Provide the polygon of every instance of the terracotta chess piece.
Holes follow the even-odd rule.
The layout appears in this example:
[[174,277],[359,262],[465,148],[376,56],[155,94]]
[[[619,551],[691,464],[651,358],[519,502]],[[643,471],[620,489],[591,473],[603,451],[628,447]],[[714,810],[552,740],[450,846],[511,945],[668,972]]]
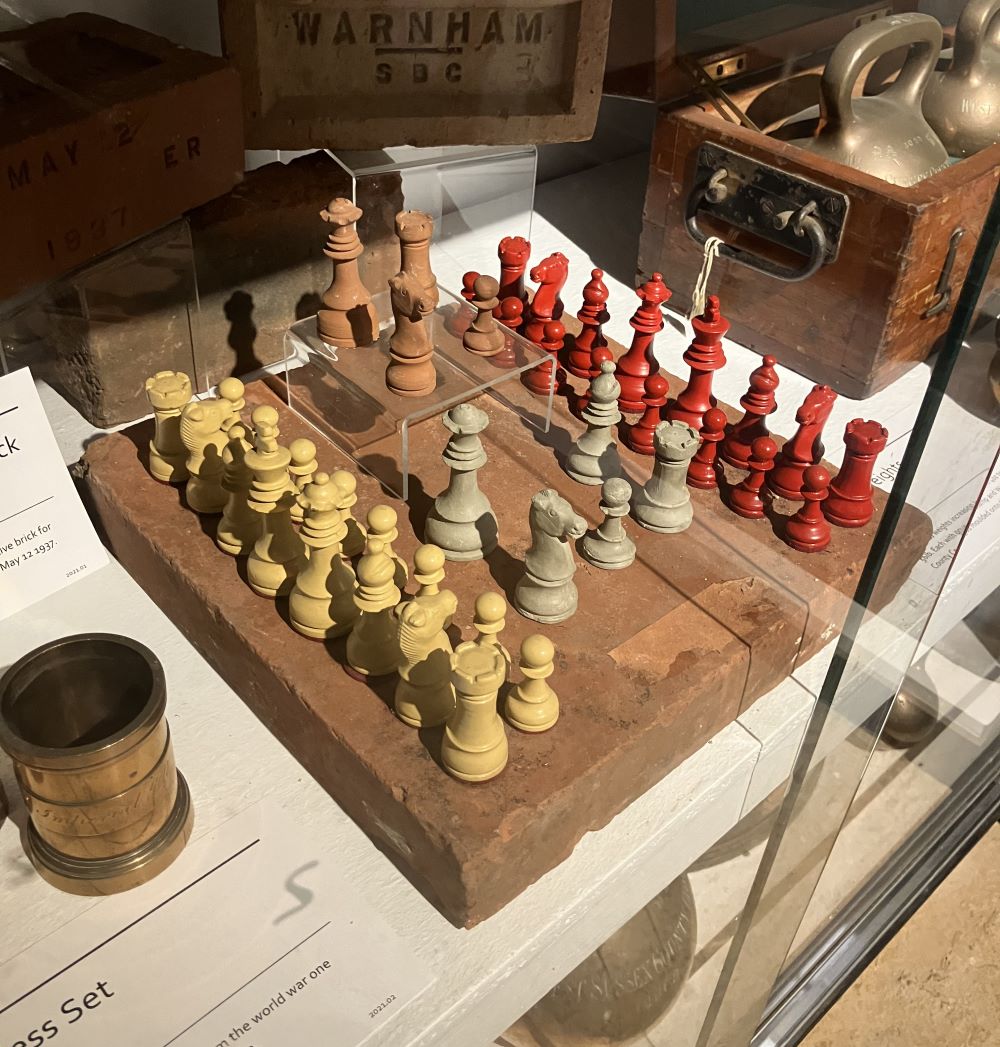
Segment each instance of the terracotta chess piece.
[[523,330],[523,336],[537,345],[541,345],[546,324],[559,318],[559,294],[568,277],[569,263],[565,255],[555,252],[547,257],[530,271],[531,280],[539,284],[531,301],[528,314],[529,318]]
[[555,647],[548,638],[540,634],[532,634],[522,641],[520,652],[520,668],[525,679],[509,691],[505,705],[505,715],[508,723],[519,730],[531,733],[543,732],[554,726],[559,716],[559,703],[557,695],[548,683],[548,679],[554,671]]
[[[494,313],[501,325],[513,332],[518,332],[524,322],[523,317],[524,304],[518,298],[509,298],[499,304]],[[519,352],[523,359],[523,353],[519,348],[515,347],[514,340],[505,337],[503,345],[500,350],[489,358],[491,366],[499,369],[510,370],[519,364]]]
[[602,487],[600,509],[605,517],[595,530],[589,531],[582,540],[580,551],[584,559],[593,566],[605,570],[619,570],[630,566],[636,558],[636,545],[625,531],[625,519],[629,513],[633,487],[622,477],[614,477],[605,481]]
[[[447,331],[456,336],[461,336],[469,325],[468,311],[461,305],[453,302],[447,309],[444,325]],[[473,296],[473,284],[480,274],[474,271],[470,271],[463,274],[460,295],[464,303],[471,303]]]
[[736,514],[748,519],[758,519],[765,516],[765,508],[761,493],[767,474],[773,467],[778,448],[776,442],[768,436],[756,437],[753,442],[747,465],[750,471],[748,476],[729,491],[728,505]]
[[716,401],[711,391],[714,373],[725,365],[726,361],[721,341],[730,324],[721,316],[719,298],[715,295],[708,295],[704,313],[691,319],[691,323],[696,335],[682,357],[690,367],[690,377],[687,385],[668,406],[666,413],[667,420],[682,421],[701,431],[704,414],[716,405]]
[[483,646],[493,646],[500,650],[508,664],[510,664],[510,656],[508,650],[499,642],[499,636],[506,624],[507,603],[501,595],[488,590],[477,597],[474,607],[473,625],[477,633],[475,642]]
[[316,444],[308,438],[298,438],[289,445],[290,460],[289,469],[289,488],[293,495],[293,499],[290,514],[292,521],[297,524],[301,524],[304,518],[304,507],[298,498],[312,479],[318,468]]
[[606,348],[608,344],[602,330],[602,325],[611,319],[606,307],[609,291],[603,280],[604,274],[601,269],[594,269],[590,280],[583,289],[583,304],[577,316],[582,326],[580,334],[575,337],[572,348],[567,355],[567,370],[579,378],[593,379],[599,372],[599,364],[593,361],[592,354],[595,349]]
[[394,710],[398,718],[415,729],[438,726],[447,722],[455,710],[455,693],[451,678],[452,645],[445,631],[446,622],[456,609],[457,600],[449,606],[444,602],[417,598],[395,608],[399,623],[398,645],[400,653],[399,676],[394,695]]
[[775,369],[777,362],[775,356],[765,355],[760,366],[751,373],[747,392],[741,398],[740,403],[745,412],[742,418],[731,427],[721,447],[720,454],[725,461],[739,468],[747,469],[752,444],[756,438],[770,436],[765,417],[777,410],[775,392],[779,384],[779,378]]
[[[500,286],[498,294],[502,305],[512,297],[521,302],[522,307],[527,307],[528,297],[524,283],[524,275],[530,255],[531,244],[521,236],[503,237],[498,246],[498,253],[501,269]],[[503,316],[498,317],[503,323]]]
[[249,497],[249,507],[262,517],[262,530],[247,560],[247,577],[251,588],[259,595],[269,598],[288,594],[304,561],[304,546],[292,525],[289,513],[293,497],[288,488],[289,451],[278,444],[278,415],[275,409],[265,405],[254,409],[252,417],[255,436],[253,449],[246,454],[245,463],[254,472]]
[[499,304],[498,291],[499,287],[498,282],[491,276],[480,276],[475,283],[471,303],[477,311],[477,316],[465,332],[462,339],[464,348],[471,353],[485,357],[493,357],[505,347],[505,334],[492,312]]
[[222,454],[224,466],[222,485],[228,496],[216,533],[216,545],[225,553],[237,557],[249,555],[261,533],[261,517],[249,507],[248,500],[253,474],[246,462],[246,455],[253,447],[245,427],[240,423],[234,423],[227,432],[227,445]]
[[340,492],[327,473],[318,472],[299,495],[305,512],[300,537],[310,553],[305,566],[297,575],[289,600],[289,616],[293,628],[302,635],[319,640],[331,639],[349,633],[360,614],[354,599],[356,577],[352,565],[344,555],[341,543],[347,532],[338,504]]
[[321,297],[322,305],[317,314],[317,332],[322,341],[336,348],[346,348],[370,346],[377,340],[379,327],[378,317],[369,292],[361,280],[357,261],[364,250],[357,233],[356,224],[363,214],[362,210],[346,198],[338,198],[331,201],[326,209],[320,212],[320,217],[332,227],[323,253],[331,260],[333,272],[331,284]]
[[451,470],[448,487],[436,497],[427,517],[425,528],[425,541],[441,548],[447,560],[462,561],[481,559],[494,551],[498,541],[498,527],[496,518],[489,501],[478,487],[477,472],[488,462],[479,435],[490,423],[485,412],[469,403],[463,403],[447,411],[442,420],[451,434],[442,457]]
[[369,535],[364,553],[357,565],[357,587],[354,594],[354,601],[360,613],[347,640],[346,656],[349,667],[358,675],[369,677],[389,675],[398,671],[400,654],[398,639],[398,623],[394,610],[400,602],[401,591],[394,583],[396,564],[385,552],[383,542]]
[[822,501],[827,497],[830,481],[830,474],[822,466],[814,465],[804,469],[801,496],[804,503],[795,514],[786,520],[784,539],[787,544],[798,551],[811,553],[821,551],[829,545],[831,538],[830,526],[823,513]]
[[366,522],[366,532],[369,539],[374,538],[381,542],[383,554],[391,559],[395,565],[394,574],[394,582],[400,590],[404,590],[408,576],[408,567],[404,559],[394,551],[392,544],[398,537],[398,515],[392,507],[384,504],[372,506],[367,515]]
[[[582,417],[583,412],[587,407],[590,401],[590,386],[588,382],[587,388],[573,399],[571,405],[573,414],[578,418]],[[606,361],[614,362],[613,354],[609,347],[595,349],[592,355],[592,360],[600,373],[600,365]]]
[[188,480],[187,463],[188,452],[181,439],[180,432],[180,419],[183,408],[191,401],[192,389],[190,378],[182,372],[170,371],[160,371],[146,380],[145,387],[146,396],[153,410],[155,425],[154,435],[149,445],[150,456],[149,465],[151,475],[159,481],[174,484],[184,483]]
[[465,642],[454,651],[452,679],[456,694],[456,708],[445,728],[441,751],[441,761],[447,772],[457,779],[472,782],[486,781],[498,775],[505,768],[508,758],[508,745],[505,729],[497,710],[498,694],[506,679],[507,664],[499,650],[491,646],[483,647],[473,642]]
[[180,418],[180,438],[188,453],[186,464],[188,476],[185,489],[185,497],[188,505],[195,513],[210,515],[222,513],[229,496],[222,486],[224,467],[222,455],[227,443],[226,425],[231,419],[231,404],[223,399],[210,398],[191,402],[183,408]]
[[434,391],[438,381],[433,360],[434,348],[427,320],[433,312],[437,301],[436,286],[432,294],[421,287],[416,276],[404,270],[389,279],[390,299],[394,320],[394,329],[389,340],[389,362],[386,367],[385,382],[388,389],[398,395],[408,397],[423,397]]
[[430,246],[434,230],[434,219],[430,214],[415,209],[399,212],[395,217],[395,231],[400,243],[401,259],[401,271],[412,276],[423,290],[426,301],[430,302],[431,311],[437,307],[439,299],[437,281],[430,264]]
[[688,466],[700,443],[699,433],[684,422],[664,421],[657,426],[654,436],[655,462],[652,477],[638,493],[634,510],[635,519],[645,528],[660,533],[677,533],[688,528],[693,518],[691,498],[686,482]]
[[802,500],[801,492],[804,472],[810,465],[819,463],[823,457],[822,431],[831,412],[837,395],[831,387],[817,384],[810,392],[796,413],[797,432],[780,450],[773,469],[767,477],[767,485],[770,492],[779,497],[791,500]]
[[525,557],[525,573],[517,584],[514,596],[515,607],[523,617],[545,624],[556,624],[574,615],[578,605],[578,594],[573,578],[576,568],[571,544],[568,540],[582,537],[587,529],[585,520],[575,513],[567,501],[550,488],[532,496],[529,518],[531,542]]
[[440,589],[440,584],[445,578],[444,566],[446,561],[443,551],[433,544],[423,544],[414,552],[414,567],[413,576],[419,587],[415,599],[426,601],[439,601],[447,606],[454,605],[445,622],[445,627],[450,626],[458,599],[452,591]]
[[727,420],[725,413],[721,409],[712,407],[704,413],[700,435],[701,444],[691,461],[687,474],[687,484],[698,489],[711,490],[718,486],[716,458],[720,442],[724,439]]
[[614,364],[610,361],[603,361],[599,375],[591,381],[589,401],[581,416],[587,424],[587,429],[570,448],[564,463],[564,471],[579,483],[594,486],[600,485],[610,477],[620,475],[621,464],[615,439],[616,427],[622,418],[617,405],[620,388],[614,376]]
[[845,453],[842,467],[830,486],[828,496],[823,503],[823,512],[829,522],[841,527],[862,527],[870,521],[874,513],[871,479],[876,458],[885,449],[889,436],[888,431],[877,422],[854,419],[847,423],[844,437]]
[[352,509],[359,499],[356,493],[357,478],[347,470],[341,469],[333,472],[330,477],[338,489],[341,497],[338,506],[348,532],[342,542],[344,554],[350,558],[362,554],[367,538],[367,531],[352,515]]
[[630,348],[618,361],[615,373],[622,390],[619,400],[619,409],[624,413],[639,413],[644,411],[643,397],[645,380],[649,375],[659,369],[653,353],[653,343],[655,336],[664,326],[662,308],[672,295],[664,283],[660,273],[653,273],[651,279],[635,291],[641,303],[630,321],[634,334]]
[[629,448],[638,453],[649,456],[654,455],[654,435],[656,427],[663,419],[663,410],[667,404],[669,384],[666,378],[656,371],[645,378],[643,395],[644,413],[638,421],[626,427],[624,441]]

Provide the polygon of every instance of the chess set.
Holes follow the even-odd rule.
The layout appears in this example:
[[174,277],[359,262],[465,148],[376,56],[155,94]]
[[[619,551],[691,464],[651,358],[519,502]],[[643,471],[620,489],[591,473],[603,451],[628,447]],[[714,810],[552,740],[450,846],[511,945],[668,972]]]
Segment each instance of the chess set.
[[[489,395],[456,404],[412,433],[409,502],[393,498],[283,402],[274,379],[221,381],[216,396],[194,400],[188,376],[169,370],[151,376],[146,386],[154,420],[92,442],[79,468],[92,508],[115,555],[291,752],[449,918],[468,927],[489,916],[566,857],[584,833],[600,827],[821,647],[840,627],[885,504],[870,476],[889,435],[878,422],[858,419],[847,424],[845,464],[835,476],[823,460],[822,433],[837,394],[817,385],[797,410],[797,430],[787,441],[767,429],[779,386],[778,361],[764,356],[736,410],[712,397],[713,374],[726,364],[722,341],[728,327],[717,296],[708,295],[693,323],[688,382],[662,372],[652,350],[671,293],[659,273],[640,287],[628,349],[605,337],[608,293],[601,270],[591,270],[575,319],[561,302],[570,264],[558,251],[529,268],[530,243],[508,236],[498,245],[499,278],[471,271],[463,280],[465,307],[451,318],[468,353],[505,368],[514,330],[550,357],[519,377],[531,396],[559,395],[554,426],[545,434]],[[397,216],[401,269],[389,282],[394,323],[385,371],[385,397],[424,397],[434,381],[434,343],[424,324],[439,300],[429,255],[433,219],[412,210]],[[358,207],[336,199],[324,211],[333,276],[317,316],[317,332],[339,354],[372,353],[379,326],[359,270]],[[881,578],[873,610],[891,598],[926,545],[930,521],[909,506]]]

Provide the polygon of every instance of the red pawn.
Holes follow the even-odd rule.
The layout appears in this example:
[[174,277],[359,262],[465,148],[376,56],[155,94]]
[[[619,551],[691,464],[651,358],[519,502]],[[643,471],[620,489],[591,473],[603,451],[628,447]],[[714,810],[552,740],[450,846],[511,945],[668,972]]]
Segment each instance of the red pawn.
[[521,301],[522,306],[527,306],[528,298],[524,284],[524,275],[530,255],[531,244],[521,236],[503,237],[498,246],[498,255],[501,267],[499,296],[500,304],[494,311],[494,315],[501,319],[499,311],[506,300],[513,297]]
[[723,438],[728,420],[724,412],[717,408],[711,408],[704,413],[701,431],[702,442],[689,464],[687,476],[687,485],[698,489],[711,490],[718,486],[716,471],[717,467],[716,458],[719,445]]
[[[596,348],[592,355],[592,359],[596,368],[600,374],[601,363],[606,361],[613,362],[614,360],[613,354],[609,347]],[[589,403],[590,399],[590,389],[589,382],[585,391],[576,396],[572,409],[574,414],[579,416]]]
[[590,280],[583,289],[583,305],[577,315],[582,328],[567,356],[567,369],[577,377],[591,379],[600,373],[599,365],[595,365],[591,356],[595,349],[606,347],[608,343],[602,332],[602,325],[611,318],[605,306],[610,293],[603,281],[604,273],[599,269],[594,269]]
[[758,519],[764,516],[764,506],[760,493],[768,471],[773,468],[778,449],[776,442],[768,436],[754,439],[748,461],[749,475],[729,492],[729,506],[734,513],[748,519]]
[[469,271],[464,274],[462,278],[462,286],[461,295],[466,302],[471,302],[475,298],[474,284],[481,274],[473,271]]
[[[565,334],[565,329],[561,322],[552,320],[544,324],[540,346],[550,355],[552,359],[524,372],[524,383],[529,390],[538,395],[548,395],[551,385],[553,371],[556,367],[558,355],[563,345]],[[556,391],[561,390],[565,375],[561,368],[556,370]]]
[[775,468],[768,478],[768,488],[776,496],[791,500],[802,500],[801,492],[804,472],[810,465],[819,463],[823,454],[822,431],[832,410],[837,394],[831,387],[824,385],[815,385],[796,413],[797,431],[784,445],[775,464]]
[[630,348],[618,361],[615,374],[622,391],[618,401],[620,412],[636,414],[644,411],[643,395],[645,379],[659,368],[652,353],[653,338],[665,326],[661,307],[668,301],[672,293],[665,285],[661,273],[653,273],[651,279],[635,291],[642,303],[629,322],[635,332]]
[[745,409],[744,415],[731,429],[723,443],[720,451],[722,459],[739,468],[747,469],[752,442],[757,438],[770,435],[765,421],[765,417],[776,410],[775,391],[779,384],[779,378],[775,370],[777,362],[775,356],[765,355],[760,366],[751,373],[747,392],[741,398],[740,403]]
[[707,299],[705,312],[691,320],[696,335],[682,357],[691,369],[687,386],[668,407],[666,414],[668,420],[685,422],[697,430],[701,430],[704,414],[717,403],[711,392],[714,372],[724,366],[726,361],[721,342],[722,338],[729,329],[729,324],[721,315],[718,295],[710,295]]
[[640,454],[651,456],[655,455],[654,436],[656,427],[662,420],[662,410],[666,406],[669,387],[668,380],[661,374],[655,373],[648,376],[644,384],[644,396],[645,412],[639,420],[627,427],[623,440],[629,448]]
[[518,332],[524,321],[523,316],[524,305],[519,298],[510,297],[502,301],[494,312],[494,316],[499,312],[498,321],[512,331]]
[[870,521],[874,511],[871,479],[876,458],[885,448],[889,435],[887,430],[877,422],[854,419],[846,424],[844,440],[846,450],[842,468],[830,486],[829,496],[823,504],[824,516],[833,524],[844,527],[862,527]]
[[821,466],[816,465],[806,468],[803,474],[803,484],[801,496],[804,501],[803,506],[787,520],[784,537],[788,545],[801,552],[817,552],[827,548],[831,539],[831,529],[823,513],[822,502],[827,496],[830,483],[830,474]]

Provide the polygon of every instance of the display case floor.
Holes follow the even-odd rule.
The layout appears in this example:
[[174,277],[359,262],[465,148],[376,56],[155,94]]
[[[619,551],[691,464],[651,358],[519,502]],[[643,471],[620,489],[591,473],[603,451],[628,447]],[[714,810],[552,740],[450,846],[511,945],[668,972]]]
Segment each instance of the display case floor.
[[[836,530],[829,550],[811,556],[790,550],[775,533],[781,520],[742,521],[721,504],[718,492],[692,491],[696,519],[687,533],[660,536],[628,524],[639,550],[636,564],[625,572],[604,573],[578,559],[579,612],[566,622],[545,629],[557,646],[557,670],[551,681],[561,697],[559,725],[541,736],[508,731],[511,757],[502,776],[474,787],[451,779],[439,766],[441,729],[414,732],[392,715],[393,677],[361,683],[344,672],[344,640],[323,644],[300,637],[287,625],[287,605],[258,598],[244,583],[245,567],[218,551],[212,539],[217,517],[199,518],[186,507],[181,491],[156,483],[147,473],[149,422],[93,441],[79,469],[93,512],[113,553],[285,746],[451,921],[470,926],[490,916],[567,856],[585,833],[601,827],[829,640],[839,627],[885,503],[878,494],[875,518],[865,529]],[[476,401],[491,419],[483,438],[490,460],[479,477],[500,521],[500,547],[485,561],[449,565],[446,583],[460,598],[455,626],[469,637],[475,595],[500,588],[510,601],[528,542],[528,501],[546,485],[559,491],[593,524],[599,520],[599,489],[575,484],[556,462],[582,427],[559,400],[551,433],[543,435],[488,396]],[[448,482],[440,456],[447,432],[433,419],[414,427],[411,450],[414,476],[409,505],[388,498],[373,477],[359,476],[359,518],[377,501],[394,504],[401,517],[397,551],[410,562],[433,496]],[[881,575],[878,602],[891,598],[925,546],[930,529],[924,514],[908,509]],[[247,411],[263,401],[279,408],[283,443],[311,431],[265,384],[256,382],[247,388]],[[510,610],[502,640],[513,653],[536,626]],[[622,449],[626,471],[638,483],[648,475],[651,462]],[[335,447],[319,447],[319,467],[328,471],[349,463]]]

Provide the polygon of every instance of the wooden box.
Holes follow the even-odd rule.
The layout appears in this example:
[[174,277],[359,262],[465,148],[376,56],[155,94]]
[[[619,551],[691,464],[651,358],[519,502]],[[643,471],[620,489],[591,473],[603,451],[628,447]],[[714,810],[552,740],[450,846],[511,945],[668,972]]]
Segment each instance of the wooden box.
[[68,271],[181,215],[184,211],[228,191],[240,178],[244,166],[239,77],[223,60],[180,47],[146,32],[91,14],[78,14],[0,34],[0,212],[3,216],[4,249],[0,258],[0,299]]
[[402,144],[425,146],[569,141],[587,139],[593,134],[601,92],[611,0],[536,0],[506,4],[475,0],[416,3],[411,0],[347,0],[334,6],[324,0],[219,0],[224,49],[241,71],[248,143],[251,148],[306,149],[312,148],[373,149]]

